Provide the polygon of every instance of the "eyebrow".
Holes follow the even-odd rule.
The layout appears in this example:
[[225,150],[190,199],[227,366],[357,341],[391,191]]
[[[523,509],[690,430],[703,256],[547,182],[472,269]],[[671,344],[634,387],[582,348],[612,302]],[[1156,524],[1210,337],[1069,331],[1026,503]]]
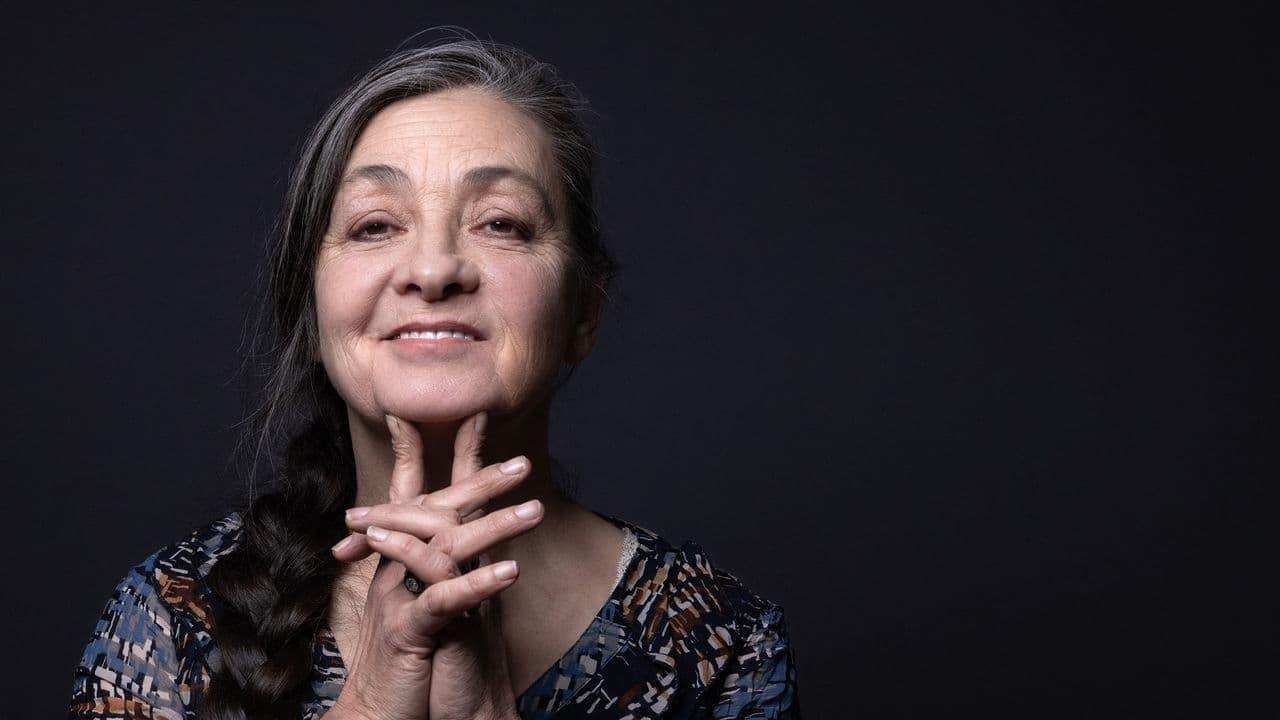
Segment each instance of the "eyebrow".
[[407,175],[397,167],[384,164],[358,166],[349,172],[342,180],[340,185],[345,187],[365,179],[377,185],[398,189],[408,188],[411,184]]
[[[558,217],[549,191],[536,177],[522,170],[506,166],[481,166],[470,169],[463,177],[461,185],[465,190],[474,191],[486,188],[504,179],[510,179],[520,183],[535,192],[542,206],[543,211],[554,225]],[[347,174],[341,182],[342,187],[365,179],[383,187],[399,190],[409,189],[412,183],[407,174],[398,167],[384,164],[358,166]]]

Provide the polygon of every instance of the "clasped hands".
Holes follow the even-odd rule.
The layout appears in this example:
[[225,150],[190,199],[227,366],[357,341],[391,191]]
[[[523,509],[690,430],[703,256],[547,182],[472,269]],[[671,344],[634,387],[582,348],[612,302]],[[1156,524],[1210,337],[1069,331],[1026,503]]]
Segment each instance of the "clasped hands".
[[[481,453],[486,415],[483,411],[463,422],[456,436],[451,484],[426,495],[421,437],[412,423],[387,415],[395,458],[388,503],[348,510],[346,523],[352,533],[333,548],[334,555],[342,562],[358,561],[377,551],[382,557],[368,592],[346,683],[331,713],[343,720],[510,720],[517,717],[495,596],[514,582],[519,572],[514,560],[484,565],[486,551],[493,545],[535,528],[543,518],[543,506],[536,500],[484,514],[484,506],[528,477],[531,463],[523,456],[484,468]],[[412,593],[403,582],[408,571],[427,587],[419,594]],[[483,563],[466,573],[459,568],[474,558]]]

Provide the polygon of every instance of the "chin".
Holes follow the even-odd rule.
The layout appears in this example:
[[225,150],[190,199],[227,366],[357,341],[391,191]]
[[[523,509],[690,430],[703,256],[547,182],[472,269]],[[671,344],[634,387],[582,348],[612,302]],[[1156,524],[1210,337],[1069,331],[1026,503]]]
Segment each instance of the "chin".
[[433,383],[428,387],[400,384],[393,388],[375,391],[373,401],[378,412],[389,413],[412,422],[427,423],[437,423],[461,420],[493,405],[497,399],[467,383],[447,384]]

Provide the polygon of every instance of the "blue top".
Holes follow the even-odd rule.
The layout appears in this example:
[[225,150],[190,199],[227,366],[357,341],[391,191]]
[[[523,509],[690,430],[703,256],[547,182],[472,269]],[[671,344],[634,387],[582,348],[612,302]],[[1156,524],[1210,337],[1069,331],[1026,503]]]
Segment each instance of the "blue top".
[[[634,549],[611,595],[573,647],[517,698],[518,714],[526,720],[556,718],[799,718],[796,664],[781,606],[761,599],[729,572],[714,567],[703,550],[691,540],[677,549],[660,536],[637,525],[597,512],[599,516],[634,534]],[[221,661],[210,632],[222,605],[204,578],[216,561],[234,549],[241,536],[242,517],[233,513],[194,531],[189,537],[159,550],[131,570],[115,588],[76,667],[69,718],[151,718],[167,720],[196,720],[208,682]],[[347,673],[331,631],[324,624],[315,635],[311,689],[300,716],[305,720],[320,718],[336,702]]]

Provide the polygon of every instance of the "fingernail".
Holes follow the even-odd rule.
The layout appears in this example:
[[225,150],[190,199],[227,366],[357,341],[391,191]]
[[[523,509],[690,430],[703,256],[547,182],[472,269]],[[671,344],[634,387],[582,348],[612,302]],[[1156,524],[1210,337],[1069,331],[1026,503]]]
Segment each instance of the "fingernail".
[[366,529],[365,534],[375,540],[381,541],[387,539],[388,535],[388,531],[376,526],[370,526]]
[[499,579],[507,579],[513,577],[517,574],[518,566],[517,562],[513,560],[508,560],[494,565],[493,570],[494,576]]
[[334,552],[338,552],[349,546],[354,539],[354,536],[349,535],[334,545],[331,550]]
[[530,519],[534,517],[538,514],[540,503],[538,500],[531,500],[516,507],[514,511],[517,516],[522,519]]
[[514,475],[523,471],[527,466],[527,461],[522,457],[509,460],[499,467],[501,473],[509,475]]
[[371,508],[367,507],[354,507],[346,511],[346,518],[348,521],[362,518],[369,514]]
[[483,434],[487,419],[487,412],[482,411],[475,416],[474,429],[477,434]]
[[396,417],[390,414],[386,414],[385,418],[391,431],[394,433],[399,434],[400,430],[399,421]]

